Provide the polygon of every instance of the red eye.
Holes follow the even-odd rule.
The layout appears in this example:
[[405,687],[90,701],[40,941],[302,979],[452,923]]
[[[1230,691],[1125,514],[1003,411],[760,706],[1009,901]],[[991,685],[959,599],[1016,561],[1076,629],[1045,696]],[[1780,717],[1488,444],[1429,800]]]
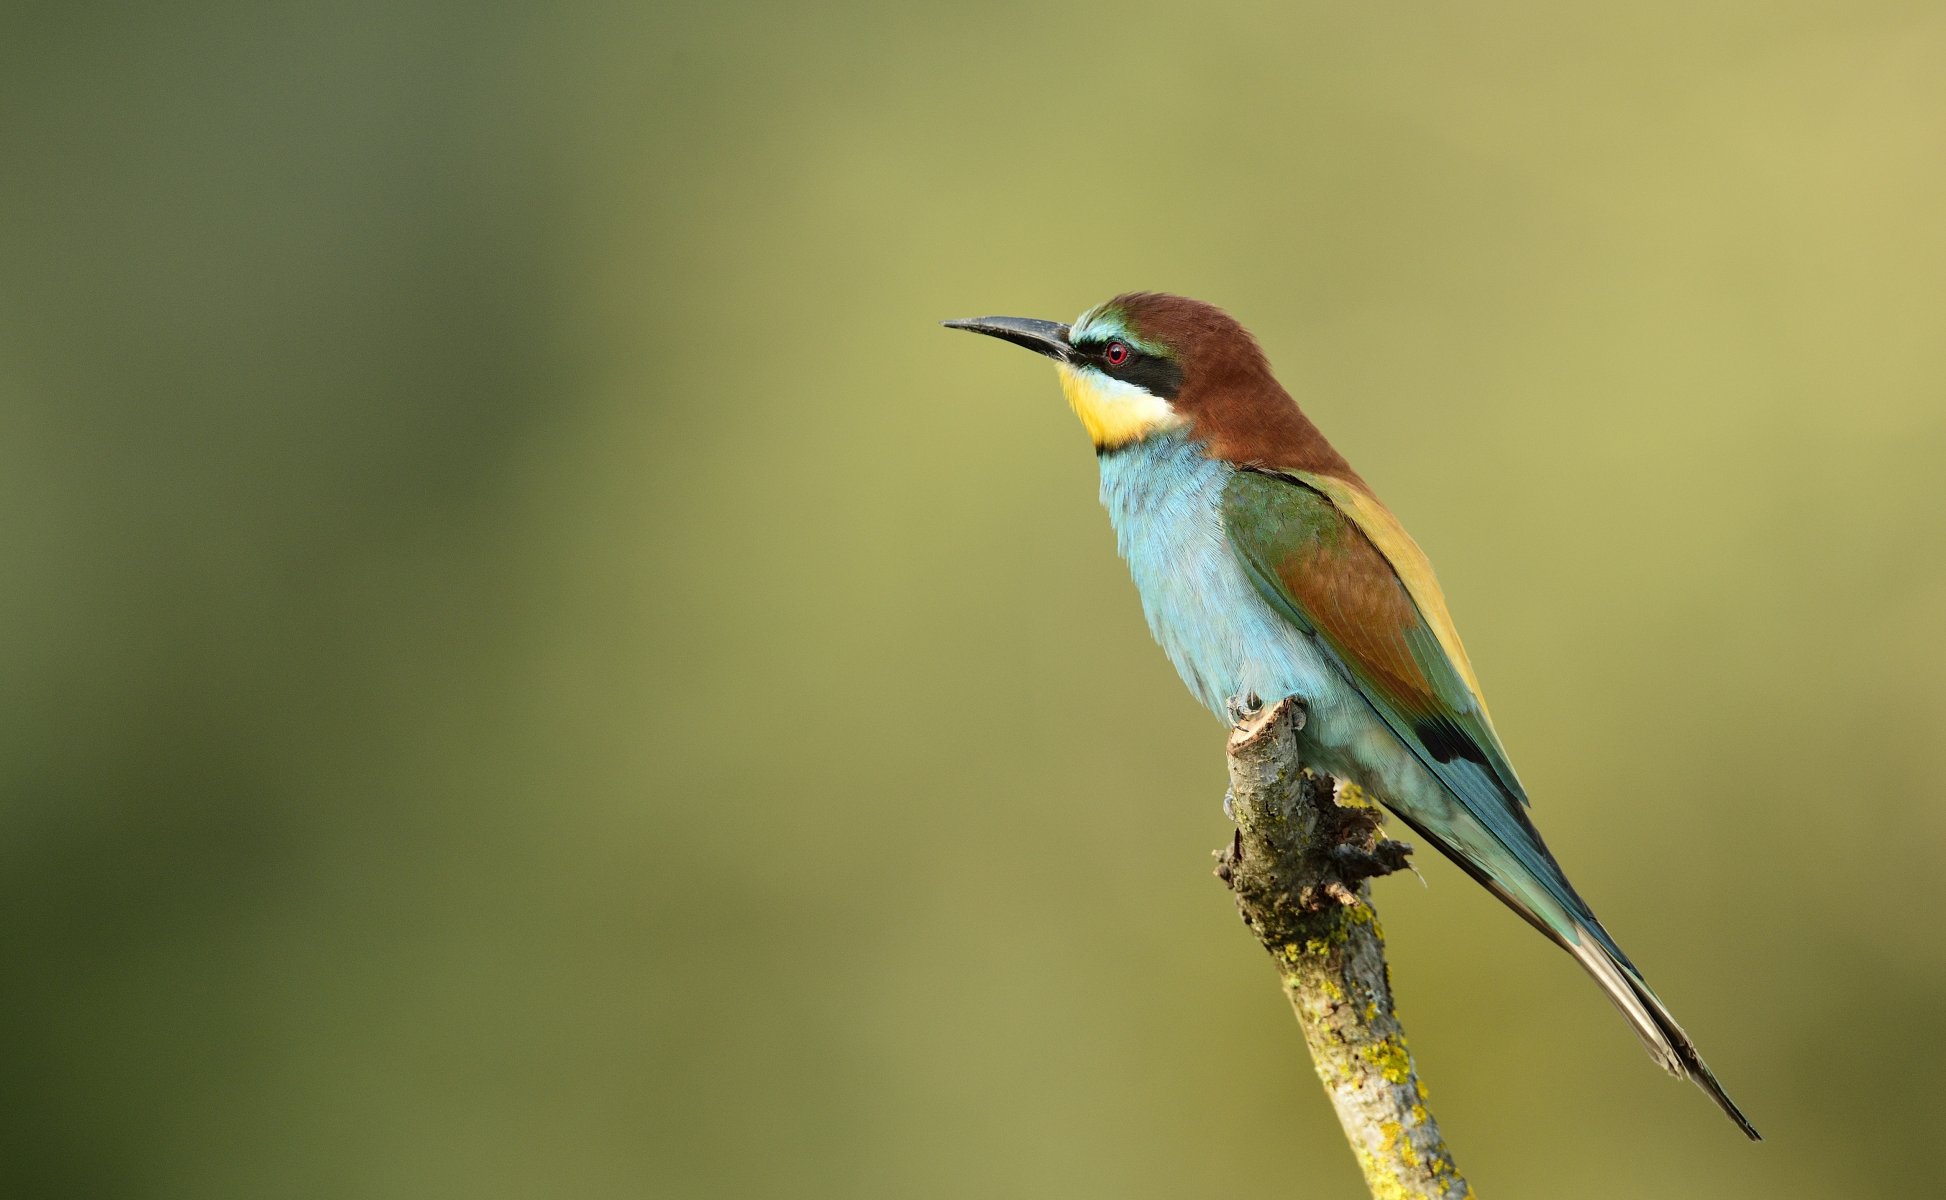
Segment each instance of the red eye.
[[1128,345],[1118,340],[1109,342],[1104,349],[1104,358],[1107,364],[1113,367],[1123,366],[1131,358],[1131,351]]

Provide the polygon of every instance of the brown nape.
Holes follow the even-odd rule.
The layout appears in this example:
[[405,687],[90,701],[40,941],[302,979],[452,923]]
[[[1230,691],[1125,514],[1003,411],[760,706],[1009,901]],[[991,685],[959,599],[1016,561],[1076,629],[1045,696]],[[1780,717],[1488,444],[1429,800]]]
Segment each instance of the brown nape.
[[1261,348],[1239,322],[1214,305],[1167,293],[1130,293],[1115,297],[1104,307],[1120,311],[1131,333],[1169,348],[1183,371],[1183,384],[1171,403],[1192,421],[1193,434],[1208,443],[1210,455],[1233,463],[1322,473],[1346,479],[1370,491],[1275,378]]

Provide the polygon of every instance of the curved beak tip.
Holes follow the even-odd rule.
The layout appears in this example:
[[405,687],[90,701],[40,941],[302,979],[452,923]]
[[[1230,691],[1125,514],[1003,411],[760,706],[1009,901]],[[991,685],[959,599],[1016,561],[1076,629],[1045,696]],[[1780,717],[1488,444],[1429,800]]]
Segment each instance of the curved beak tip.
[[1068,339],[1069,327],[1062,323],[1033,319],[1006,317],[982,317],[944,320],[940,322],[943,327],[980,333],[1007,341],[1060,361],[1067,361],[1071,349]]

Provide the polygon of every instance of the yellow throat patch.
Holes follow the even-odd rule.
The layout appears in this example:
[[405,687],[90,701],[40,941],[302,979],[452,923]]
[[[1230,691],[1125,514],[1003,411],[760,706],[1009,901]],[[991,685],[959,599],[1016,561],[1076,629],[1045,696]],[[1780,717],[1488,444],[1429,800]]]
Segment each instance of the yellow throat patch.
[[1131,384],[1111,378],[1089,368],[1080,368],[1060,362],[1057,366],[1065,395],[1098,449],[1115,449],[1165,429],[1179,428],[1186,421],[1170,407],[1167,401]]

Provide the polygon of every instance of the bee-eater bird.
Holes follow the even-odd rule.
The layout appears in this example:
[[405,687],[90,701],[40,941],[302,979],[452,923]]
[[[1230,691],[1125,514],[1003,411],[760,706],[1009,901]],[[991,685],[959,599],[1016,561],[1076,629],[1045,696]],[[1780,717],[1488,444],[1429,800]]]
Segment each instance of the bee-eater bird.
[[1236,320],[1211,305],[1173,295],[1135,292],[1108,300],[1069,325],[1042,320],[992,316],[944,323],[1023,346],[1055,360],[1065,396],[1095,443],[1101,492],[1152,632],[1193,694],[1227,724],[1231,697],[1302,698],[1309,711],[1299,739],[1308,766],[1359,785],[1590,972],[1664,1069],[1698,1084],[1752,1140],[1760,1136],[1718,1083],[1691,1041],[1565,876],[1527,815],[1528,799],[1495,730],[1429,562],[1400,523],[1280,386],[1258,344]]

